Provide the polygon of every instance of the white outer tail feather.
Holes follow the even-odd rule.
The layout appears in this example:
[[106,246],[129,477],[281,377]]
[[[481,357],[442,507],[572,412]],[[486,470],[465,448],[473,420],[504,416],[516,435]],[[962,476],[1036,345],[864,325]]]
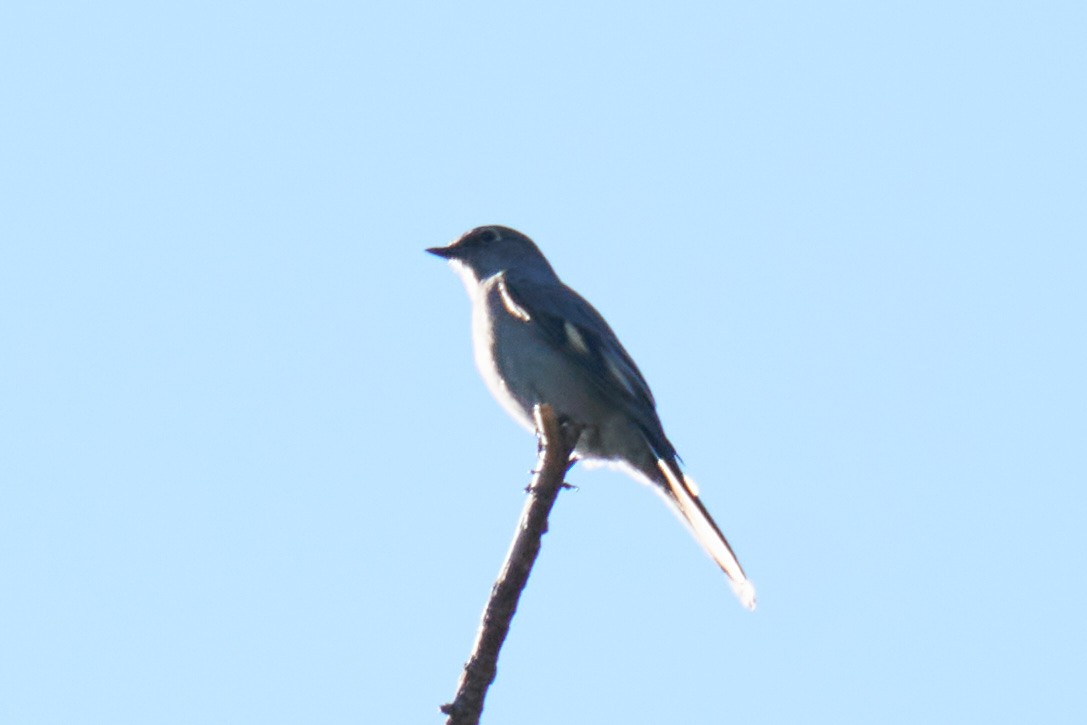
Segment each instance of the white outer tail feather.
[[661,458],[657,464],[668,483],[672,498],[695,537],[706,551],[729,577],[731,587],[743,606],[752,612],[756,606],[756,594],[754,585],[746,576],[738,560],[727,541],[719,531],[698,499],[698,490],[693,480],[676,470]]
[[757,604],[755,587],[749,579],[745,579],[741,582],[736,582],[730,579],[729,583],[733,591],[742,604],[747,610],[752,611],[756,609]]

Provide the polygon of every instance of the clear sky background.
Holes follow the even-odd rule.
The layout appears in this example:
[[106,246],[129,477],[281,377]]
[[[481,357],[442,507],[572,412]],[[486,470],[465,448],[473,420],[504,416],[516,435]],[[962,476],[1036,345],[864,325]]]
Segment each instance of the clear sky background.
[[653,493],[614,472],[574,469],[508,639],[484,723],[1081,723],[1087,721],[1087,464],[1087,293],[1087,7],[1082,2],[244,3],[5,3],[0,19],[0,723],[440,723],[521,507],[536,444],[489,398],[470,361],[468,303],[456,277],[424,251],[482,223],[507,223],[535,237],[562,276],[606,314],[653,386],[668,431],[760,591],[759,611],[744,612],[717,570]]

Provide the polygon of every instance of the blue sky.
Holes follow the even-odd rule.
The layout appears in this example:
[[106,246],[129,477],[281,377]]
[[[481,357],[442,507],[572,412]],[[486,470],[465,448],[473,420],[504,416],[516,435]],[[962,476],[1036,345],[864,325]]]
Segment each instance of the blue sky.
[[5,5],[0,16],[0,323],[0,721],[14,723],[440,723],[521,506],[536,444],[491,401],[471,364],[467,301],[454,275],[423,251],[482,223],[508,223],[535,238],[563,277],[605,313],[651,382],[667,429],[761,593],[757,613],[740,609],[722,576],[652,492],[611,471],[573,470],[507,643],[483,722],[735,723],[1084,722],[1087,666],[1085,312],[1087,160],[1087,14],[1082,3],[341,3],[55,3]]

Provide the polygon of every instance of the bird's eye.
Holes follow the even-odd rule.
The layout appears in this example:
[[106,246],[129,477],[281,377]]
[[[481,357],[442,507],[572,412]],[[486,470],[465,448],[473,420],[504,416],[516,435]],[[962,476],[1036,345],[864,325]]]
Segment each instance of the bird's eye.
[[479,247],[486,246],[495,242],[501,237],[500,231],[492,227],[478,227],[466,233],[458,240],[458,244],[465,245],[469,247]]

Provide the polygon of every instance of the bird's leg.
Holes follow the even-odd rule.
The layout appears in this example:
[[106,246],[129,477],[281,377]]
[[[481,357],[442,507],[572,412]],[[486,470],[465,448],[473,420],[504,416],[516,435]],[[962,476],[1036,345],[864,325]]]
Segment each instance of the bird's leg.
[[[563,438],[562,444],[567,446],[571,452],[566,467],[568,473],[580,458],[574,451],[584,428],[582,424],[574,423],[567,415],[559,415],[558,421],[561,434]],[[542,456],[544,448],[544,438],[541,431],[537,431],[537,451],[538,459]],[[569,489],[577,488],[563,481],[562,487]],[[531,471],[532,476],[538,473],[538,469],[534,467]]]

